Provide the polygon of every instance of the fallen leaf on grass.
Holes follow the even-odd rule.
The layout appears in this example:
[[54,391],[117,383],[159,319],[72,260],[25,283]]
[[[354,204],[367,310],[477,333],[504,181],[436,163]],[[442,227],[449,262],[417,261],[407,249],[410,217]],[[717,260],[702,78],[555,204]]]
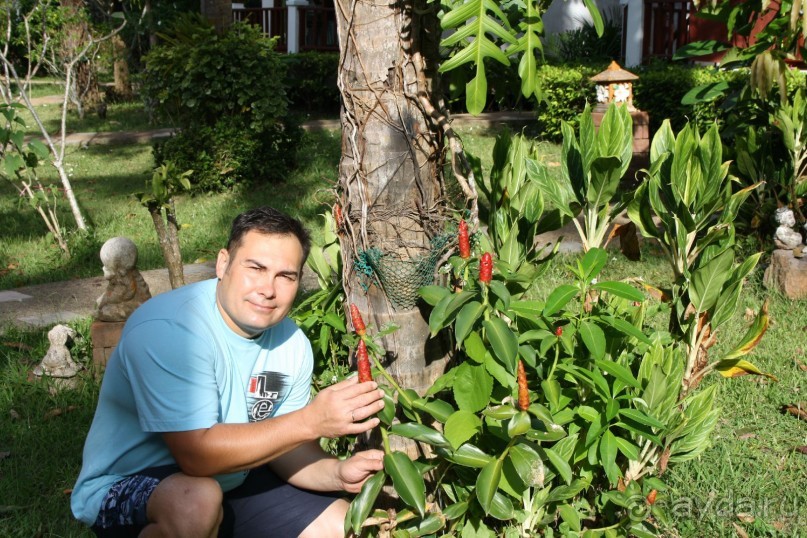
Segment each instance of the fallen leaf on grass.
[[743,528],[741,527],[736,523],[732,522],[732,526],[734,527],[735,531],[740,538],[749,538],[749,536]]
[[800,370],[807,372],[807,365],[806,365],[797,359],[794,359],[794,361]]
[[799,419],[807,421],[807,402],[799,402],[798,404],[794,404],[786,405],[782,407],[782,412],[792,415]]
[[795,448],[794,451],[797,452],[807,455],[807,445],[803,445]]
[[744,321],[749,323],[755,319],[756,317],[756,313],[753,309],[746,307],[744,315]]
[[744,433],[738,436],[738,440],[746,440],[751,439],[756,437],[755,433],[748,432],[750,433]]
[[45,413],[44,419],[50,419],[61,415],[74,410],[79,407],[75,405],[71,405],[66,408],[56,408],[52,409]]
[[63,490],[63,494],[67,495],[71,495],[73,491],[73,489],[71,488],[67,488]]
[[14,348],[25,351],[29,351],[32,350],[32,347],[20,342],[9,342],[8,341],[1,343],[6,347]]
[[743,523],[752,523],[755,521],[755,517],[752,514],[748,513],[737,513],[737,518]]

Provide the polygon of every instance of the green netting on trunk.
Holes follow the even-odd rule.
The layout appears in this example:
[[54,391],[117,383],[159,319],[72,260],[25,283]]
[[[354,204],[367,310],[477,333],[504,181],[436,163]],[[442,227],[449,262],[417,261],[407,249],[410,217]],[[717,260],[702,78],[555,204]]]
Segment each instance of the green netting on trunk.
[[362,276],[360,283],[365,292],[375,278],[380,284],[395,309],[409,309],[414,308],[419,297],[418,291],[421,287],[432,284],[436,266],[454,236],[449,234],[434,237],[430,242],[430,249],[422,255],[408,259],[403,259],[398,255],[384,252],[376,247],[360,252],[355,264],[357,272]]

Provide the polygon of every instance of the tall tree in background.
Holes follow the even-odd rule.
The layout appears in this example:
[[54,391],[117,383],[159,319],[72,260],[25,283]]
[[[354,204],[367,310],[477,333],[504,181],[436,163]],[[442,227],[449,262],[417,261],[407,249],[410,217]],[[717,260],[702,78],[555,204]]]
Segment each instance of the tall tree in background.
[[[396,2],[381,0],[335,0],[340,47],[339,86],[343,100],[342,139],[338,204],[345,217],[340,229],[344,272],[343,284],[349,303],[357,305],[379,328],[391,322],[400,327],[383,341],[390,362],[388,369],[403,385],[422,392],[444,371],[447,348],[429,336],[428,324],[412,299],[418,287],[432,283],[434,266],[443,252],[438,241],[451,212],[446,195],[444,170],[450,162],[451,180],[458,182],[465,199],[456,209],[466,210],[473,227],[477,227],[475,180],[460,143],[448,122],[448,113],[443,105],[439,74],[472,63],[473,74],[465,89],[468,112],[477,114],[483,111],[487,98],[486,60],[508,65],[517,60],[524,97],[538,95],[537,66],[541,52],[542,16],[550,2],[545,0],[510,3],[513,21],[491,0],[407,0]],[[585,0],[600,34],[603,22],[593,0]],[[440,46],[452,51],[441,64]]]

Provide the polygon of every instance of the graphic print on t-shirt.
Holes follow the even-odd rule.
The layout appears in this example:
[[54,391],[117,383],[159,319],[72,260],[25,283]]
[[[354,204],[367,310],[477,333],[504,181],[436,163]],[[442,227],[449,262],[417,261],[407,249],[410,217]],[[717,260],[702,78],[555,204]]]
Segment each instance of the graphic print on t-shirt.
[[247,403],[249,411],[249,418],[250,422],[260,421],[269,417],[273,414],[276,405],[285,398],[287,390],[287,376],[278,372],[268,371],[264,371],[250,376],[247,397]]

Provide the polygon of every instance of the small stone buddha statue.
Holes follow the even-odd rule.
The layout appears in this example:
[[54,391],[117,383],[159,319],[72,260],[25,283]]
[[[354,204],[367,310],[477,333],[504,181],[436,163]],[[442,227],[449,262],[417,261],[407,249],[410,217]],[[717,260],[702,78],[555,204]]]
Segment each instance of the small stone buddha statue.
[[115,237],[105,242],[100,252],[104,275],[107,281],[107,287],[104,293],[97,299],[96,319],[103,321],[124,321],[141,304],[151,297],[149,287],[136,267],[137,257],[137,247],[129,238]]
[[774,242],[777,248],[787,250],[792,250],[798,247],[802,244],[802,238],[800,233],[793,228],[796,224],[794,215],[792,210],[787,207],[779,207],[775,213],[775,219],[778,225],[774,234]]

